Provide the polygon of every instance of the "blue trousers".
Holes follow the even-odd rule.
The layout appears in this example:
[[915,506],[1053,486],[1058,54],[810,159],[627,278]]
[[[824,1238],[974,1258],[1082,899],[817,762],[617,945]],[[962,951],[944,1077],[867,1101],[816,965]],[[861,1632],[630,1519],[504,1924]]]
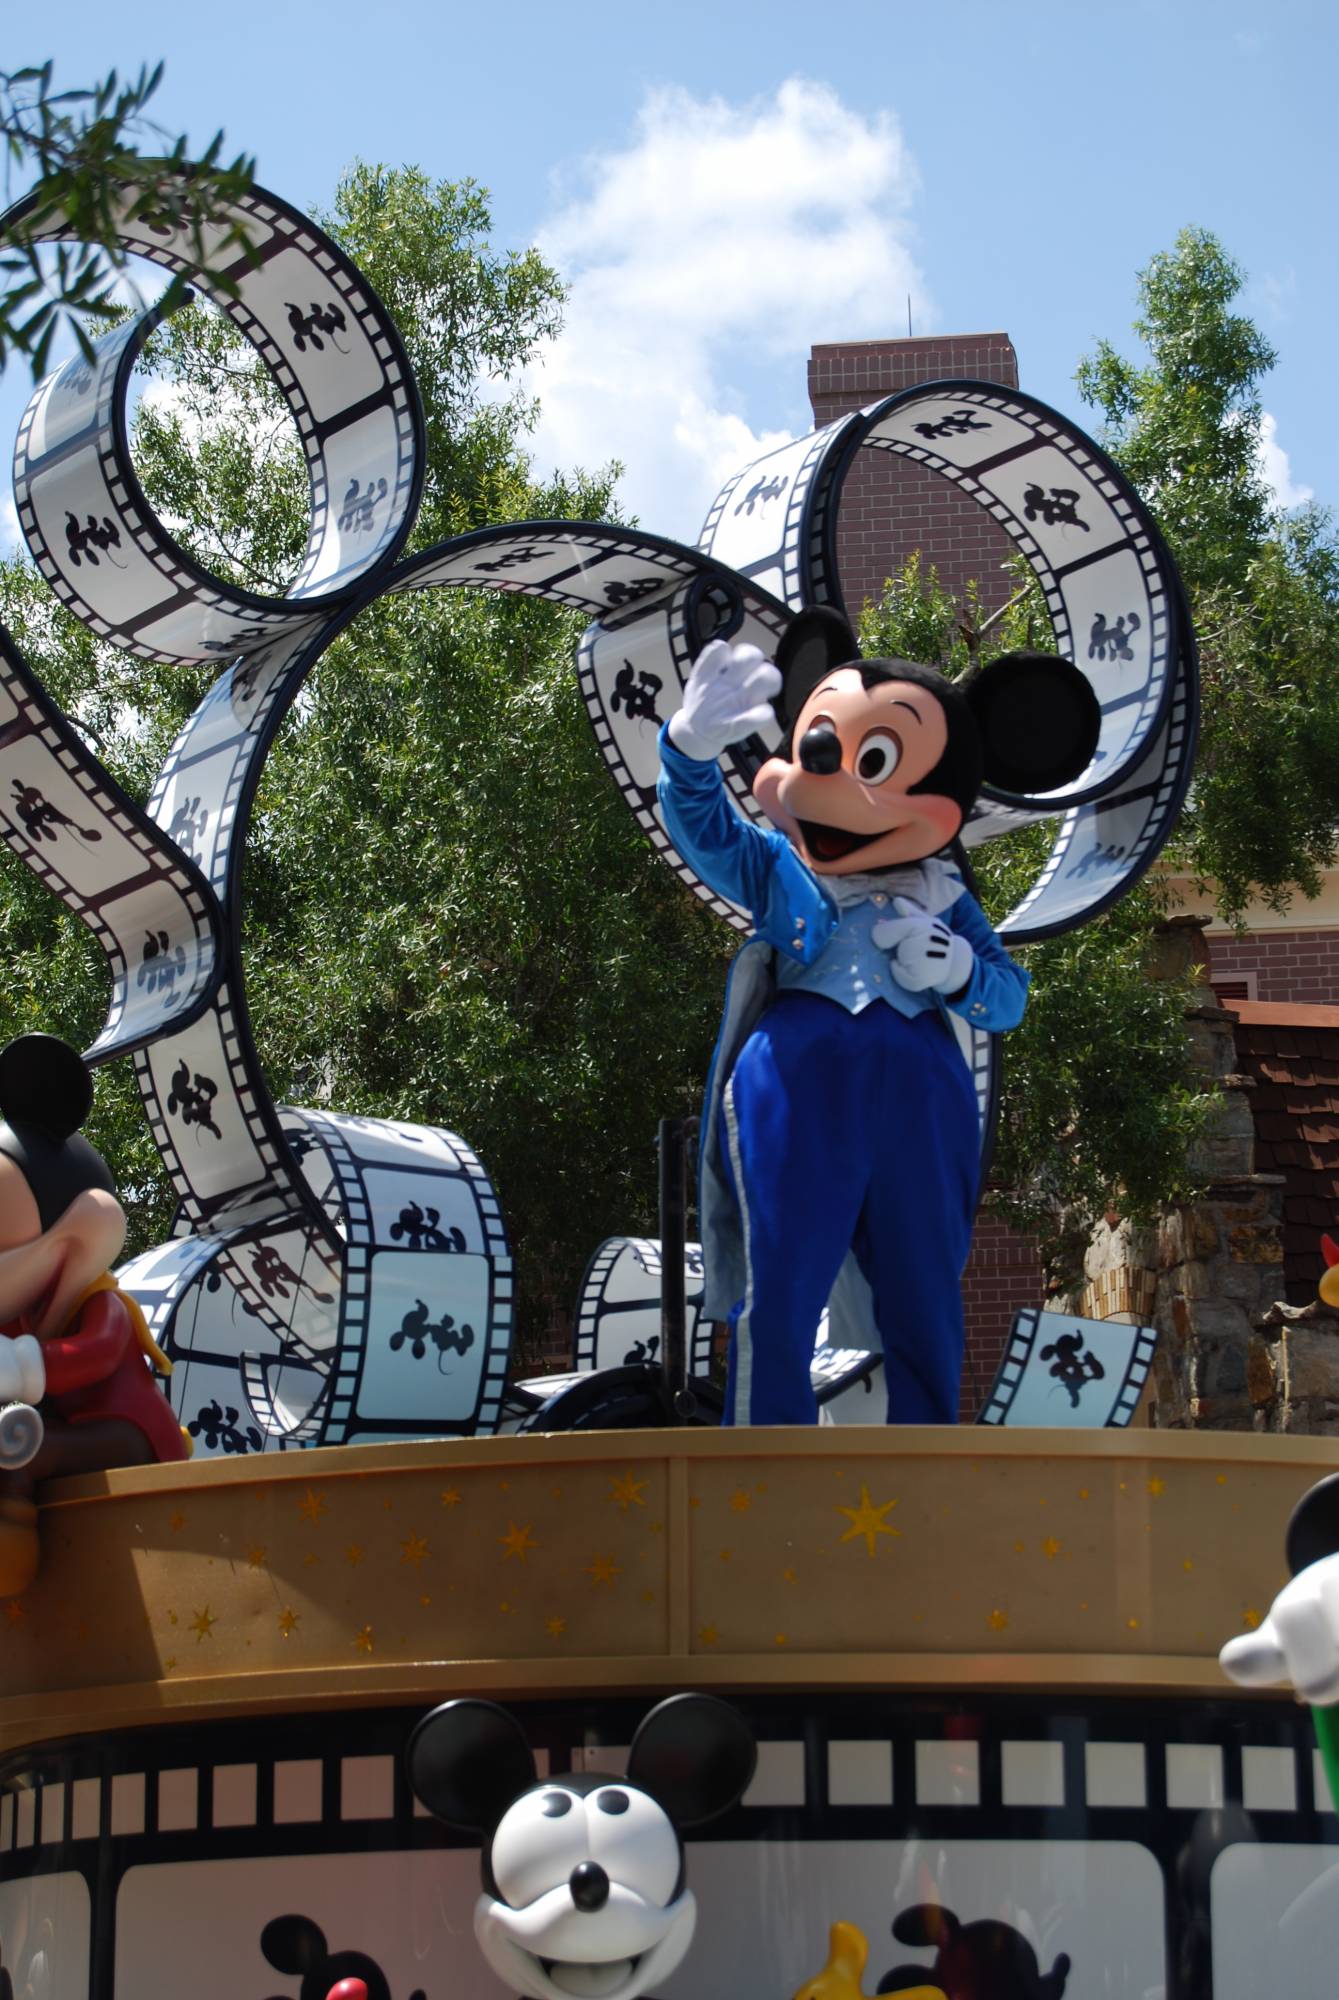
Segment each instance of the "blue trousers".
[[846,1253],[853,1247],[871,1292],[885,1359],[889,1423],[956,1423],[964,1337],[960,1282],[970,1245],[979,1177],[979,1122],[972,1081],[951,1031],[936,1010],[908,1018],[879,1001],[855,1015],[819,994],[791,993],[777,999],[744,1045],[723,1094],[721,1143],[740,1211],[747,1270],[746,1294],[732,1312],[726,1424],[813,1424],[818,1414],[809,1374],[817,1324]]

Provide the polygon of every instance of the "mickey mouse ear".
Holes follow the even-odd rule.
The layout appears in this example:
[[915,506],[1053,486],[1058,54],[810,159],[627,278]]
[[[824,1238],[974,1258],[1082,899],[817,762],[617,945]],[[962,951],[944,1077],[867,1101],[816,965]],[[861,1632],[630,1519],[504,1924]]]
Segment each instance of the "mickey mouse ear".
[[34,1032],[18,1037],[0,1050],[0,1114],[12,1128],[36,1127],[57,1143],[79,1130],[93,1105],[92,1075],[80,1054],[64,1040],[49,1034]]
[[784,728],[789,728],[809,695],[825,675],[837,667],[855,662],[859,657],[858,641],[849,624],[840,614],[826,607],[813,607],[798,614],[786,629],[776,648],[775,663],[782,676],[782,690],[773,703]]
[[1285,1552],[1290,1571],[1294,1575],[1318,1560],[1339,1553],[1339,1473],[1322,1480],[1299,1501],[1289,1521],[1285,1538]]
[[628,1755],[627,1780],[657,1799],[677,1828],[692,1827],[722,1814],[737,1802],[752,1780],[757,1756],[754,1734],[736,1710],[714,1697],[683,1692],[662,1702],[647,1715],[637,1729]]
[[985,749],[985,781],[1003,791],[1029,795],[1047,794],[1081,775],[1091,761],[1100,734],[1101,712],[1095,693],[1085,675],[1070,662],[1050,653],[1020,652],[998,657],[960,685],[977,722]]
[[411,1789],[428,1811],[444,1823],[469,1831],[491,1833],[513,1800],[536,1780],[535,1762],[527,1739],[517,1719],[495,1704],[477,1699],[461,1699],[444,1703],[416,1724],[405,1755]]

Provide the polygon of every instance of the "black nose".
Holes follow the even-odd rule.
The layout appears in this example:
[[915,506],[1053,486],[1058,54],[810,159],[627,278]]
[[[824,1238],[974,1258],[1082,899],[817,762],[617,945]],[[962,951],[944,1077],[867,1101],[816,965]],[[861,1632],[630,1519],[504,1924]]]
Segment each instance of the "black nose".
[[833,774],[841,767],[842,747],[836,732],[828,725],[820,725],[804,733],[799,745],[798,756],[801,767],[811,773],[825,775]]
[[597,1863],[587,1860],[580,1863],[572,1872],[569,1885],[575,1906],[583,1912],[592,1913],[602,1909],[608,1900],[610,1885],[606,1871]]

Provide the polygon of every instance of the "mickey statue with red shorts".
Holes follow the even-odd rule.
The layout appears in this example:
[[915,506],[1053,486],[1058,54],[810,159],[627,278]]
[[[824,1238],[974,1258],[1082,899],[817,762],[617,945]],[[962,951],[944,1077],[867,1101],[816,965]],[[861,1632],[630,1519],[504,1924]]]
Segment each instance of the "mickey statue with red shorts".
[[[956,1422],[964,1334],[960,1293],[979,1185],[979,1123],[974,1087],[950,1017],[991,1032],[1015,1027],[1023,1014],[1029,975],[1013,963],[966,886],[953,846],[982,784],[1033,795],[1066,785],[1090,763],[1101,719],[1090,683],[1072,663],[1038,652],[1006,655],[959,682],[907,660],[861,660],[851,628],[833,612],[810,610],[792,620],[770,665],[755,646],[709,643],[661,737],[660,803],[675,848],[710,888],[750,911],[756,935],[735,960],[703,1118],[701,1213],[708,1316],[729,1320],[732,1335],[726,1423],[814,1423],[817,1411],[809,1374],[818,1322],[826,1305],[835,1346],[883,1349],[890,1423]],[[777,720],[786,736],[755,776],[753,794],[776,831],[750,824],[731,804],[717,758]]]
[[126,1219],[104,1160],[78,1130],[93,1104],[92,1076],[78,1052],[54,1036],[29,1033],[0,1050],[0,1338],[0,1503],[0,1596],[13,1596],[28,1587],[39,1565],[39,1546],[33,1486],[45,1479],[83,1471],[186,1458],[191,1449],[152,1373],[172,1366],[154,1343],[137,1302],[119,1290],[109,1272],[124,1243]]

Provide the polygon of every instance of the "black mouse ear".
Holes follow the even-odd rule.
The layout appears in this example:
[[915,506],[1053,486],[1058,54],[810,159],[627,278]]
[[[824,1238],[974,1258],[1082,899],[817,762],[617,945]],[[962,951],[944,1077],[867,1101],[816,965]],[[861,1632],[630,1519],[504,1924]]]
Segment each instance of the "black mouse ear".
[[263,1929],[260,1942],[263,1955],[276,1970],[292,1976],[303,1976],[327,1957],[327,1946],[324,1934],[314,1922],[300,1915],[291,1914],[272,1919]]
[[651,1711],[637,1729],[628,1756],[627,1781],[656,1798],[677,1828],[692,1827],[718,1816],[736,1803],[753,1778],[757,1755],[754,1734],[736,1710],[714,1697],[685,1693],[670,1697]]
[[859,658],[859,644],[849,624],[839,613],[823,607],[814,607],[796,615],[777,644],[775,663],[782,676],[782,690],[773,703],[784,728],[790,728],[808,696],[825,674],[840,666],[852,664]]
[[936,1904],[921,1904],[903,1912],[893,1921],[892,1934],[899,1942],[923,1946],[939,1947],[951,1941],[960,1933],[961,1925],[955,1914],[943,1906]]
[[1040,2000],[1062,2000],[1071,1964],[1068,1954],[1062,1952],[1058,1955],[1051,1972],[1039,1981],[1039,1992]]
[[1080,776],[1091,761],[1100,734],[1101,710],[1088,678],[1070,662],[1050,653],[1020,652],[1001,656],[958,684],[970,706],[983,741],[985,781],[1001,790],[1031,795],[1048,793]]
[[1322,1480],[1299,1501],[1290,1518],[1285,1537],[1285,1554],[1291,1573],[1295,1575],[1318,1560],[1339,1553],[1339,1473]]
[[416,1725],[405,1754],[411,1790],[430,1813],[447,1824],[468,1831],[490,1833],[514,1799],[536,1781],[536,1768],[528,1741],[516,1717],[495,1704],[477,1699],[460,1699],[439,1706]]
[[36,1127],[53,1140],[61,1141],[78,1130],[93,1107],[93,1082],[87,1064],[75,1049],[55,1035],[34,1032],[20,1036],[0,1050],[0,1116],[13,1127]]

